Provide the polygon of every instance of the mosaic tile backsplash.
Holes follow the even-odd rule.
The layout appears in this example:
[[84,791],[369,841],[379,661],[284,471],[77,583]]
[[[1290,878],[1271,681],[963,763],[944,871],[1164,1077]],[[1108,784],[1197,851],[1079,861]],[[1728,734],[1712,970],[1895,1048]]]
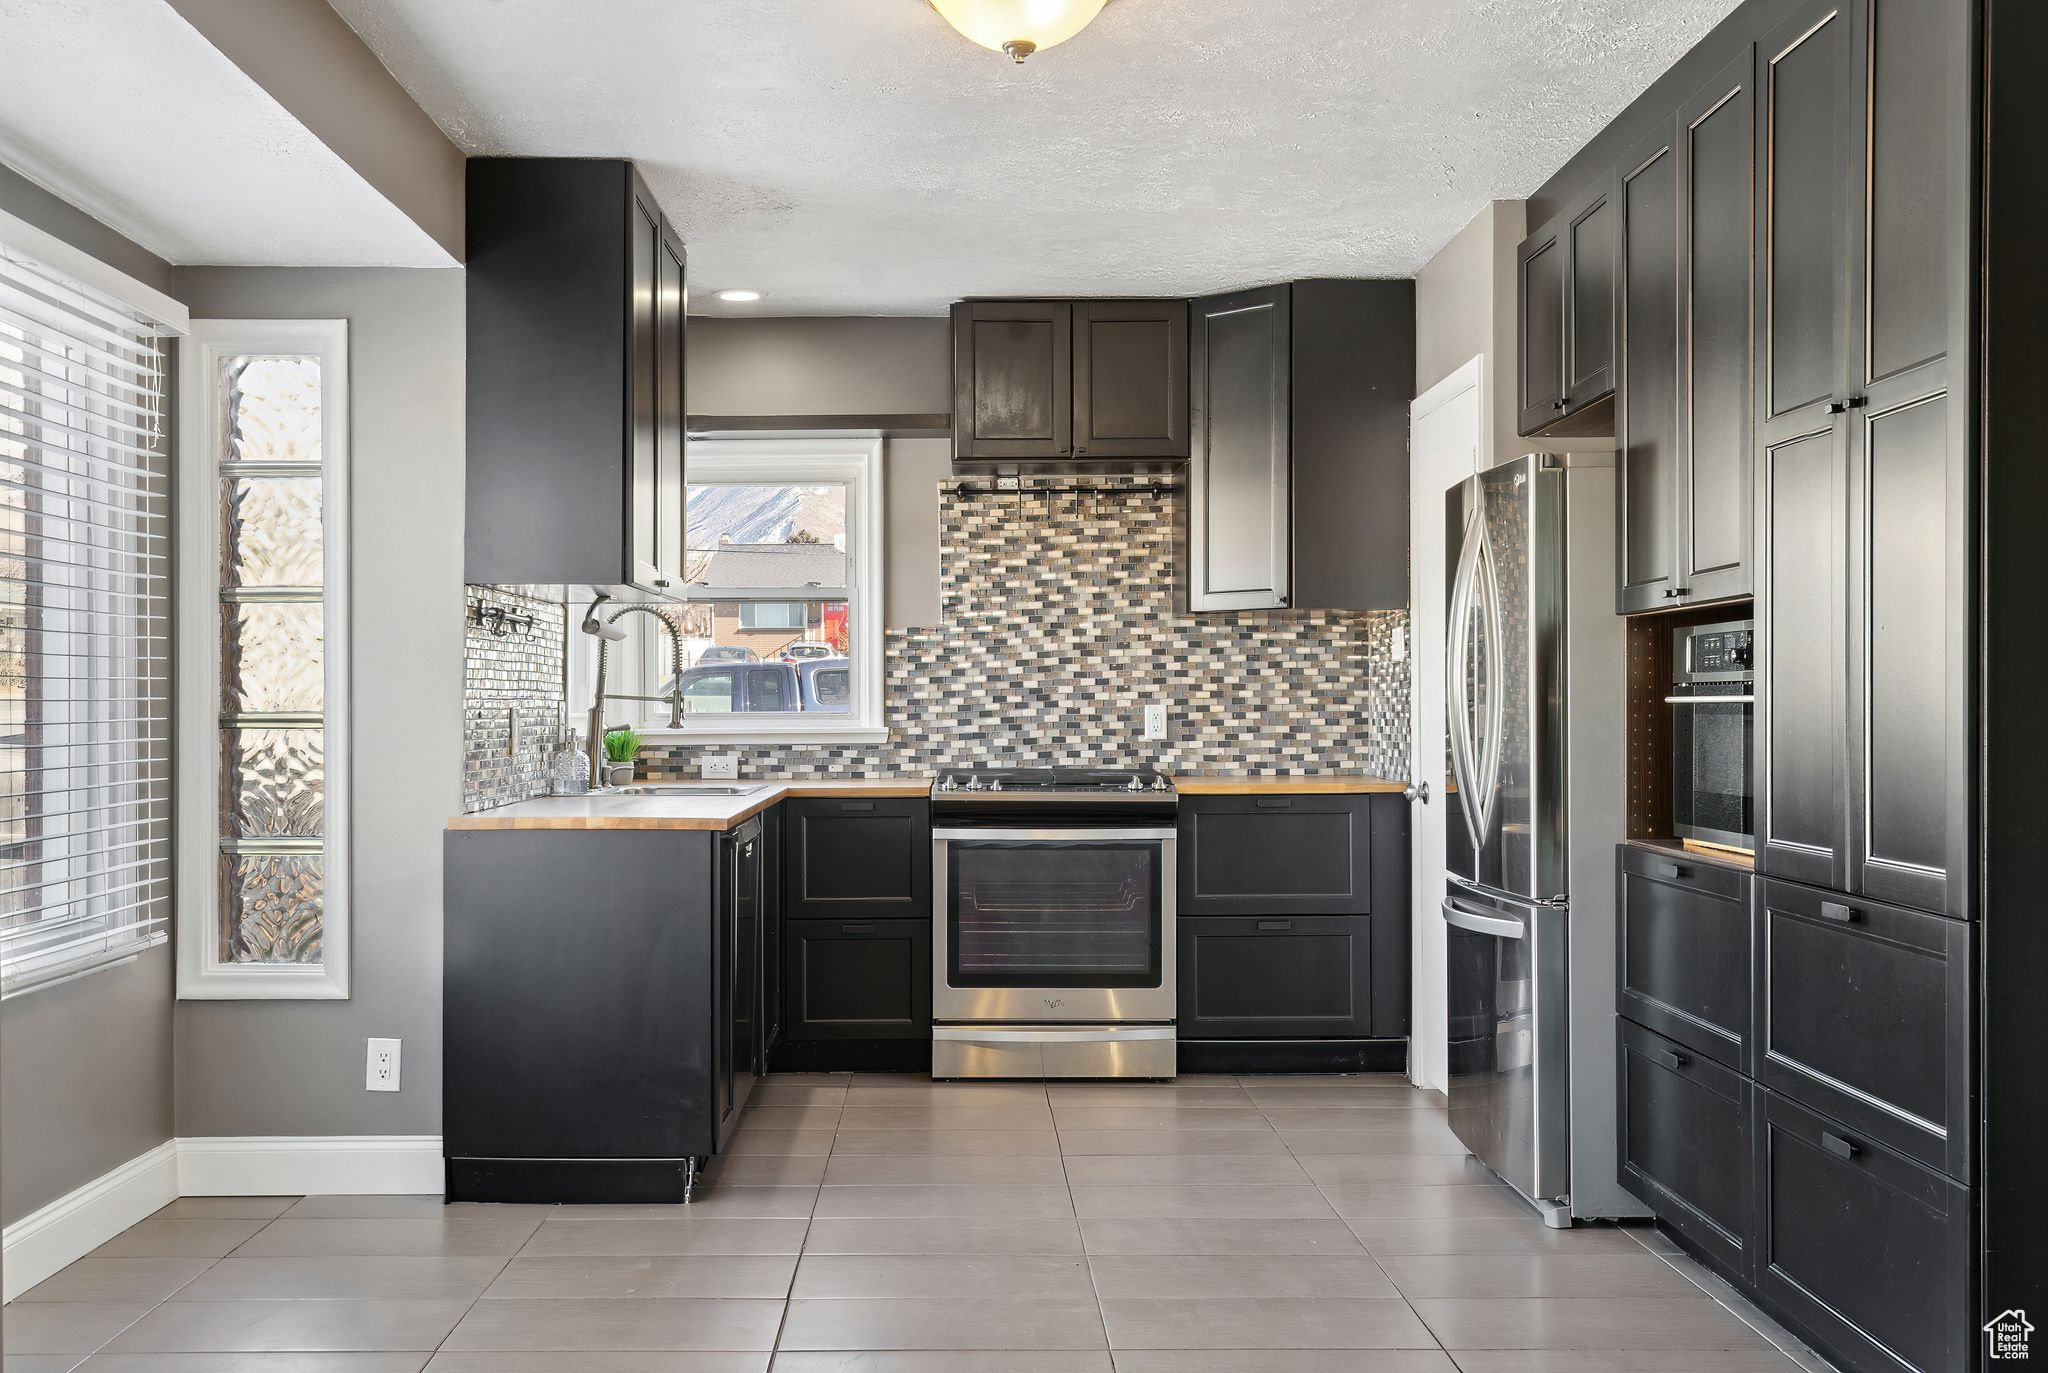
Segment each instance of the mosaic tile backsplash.
[[[1406,634],[1407,612],[1245,612],[1195,617],[1180,612],[1182,569],[1176,560],[1176,503],[1113,482],[1088,493],[942,499],[940,536],[942,626],[888,631],[885,646],[885,743],[870,745],[767,745],[715,750],[740,753],[742,776],[786,777],[928,772],[946,764],[1148,764],[1181,771],[1222,770],[1281,775],[1358,771],[1399,778],[1408,772],[1408,666],[1392,656],[1395,634]],[[644,770],[656,779],[698,776],[700,747],[659,744],[642,751]],[[1169,739],[1142,739],[1142,706],[1157,699],[1169,705]]]
[[[560,595],[539,588],[470,586],[465,589],[467,603],[521,618],[531,617],[531,629],[497,634],[489,626],[468,625],[465,636],[464,743],[463,810],[467,813],[547,793],[547,760],[565,704],[565,617]],[[508,748],[512,715],[516,710],[521,744],[515,753]]]

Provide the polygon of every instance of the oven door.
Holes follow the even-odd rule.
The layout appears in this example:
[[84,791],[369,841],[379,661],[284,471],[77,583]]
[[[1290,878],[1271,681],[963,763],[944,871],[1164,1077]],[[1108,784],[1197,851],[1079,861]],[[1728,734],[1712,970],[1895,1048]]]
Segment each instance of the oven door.
[[1704,682],[1679,686],[1666,700],[1672,713],[1673,785],[1673,831],[1680,837],[1745,850],[1754,849],[1753,795],[1751,777],[1754,748],[1754,698],[1745,682]]
[[1175,831],[1170,828],[947,828],[934,831],[933,1019],[953,1023],[1172,1022],[1175,1015]]

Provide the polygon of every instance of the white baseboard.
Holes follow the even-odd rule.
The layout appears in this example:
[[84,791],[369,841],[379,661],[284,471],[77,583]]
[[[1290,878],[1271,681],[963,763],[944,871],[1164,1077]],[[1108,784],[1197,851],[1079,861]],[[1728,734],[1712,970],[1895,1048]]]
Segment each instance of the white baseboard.
[[333,1136],[187,1138],[170,1140],[6,1227],[0,1243],[0,1300],[10,1301],[180,1196],[276,1196],[330,1194],[441,1194],[445,1183],[440,1136]]
[[178,1141],[170,1140],[6,1227],[0,1242],[0,1300],[9,1301],[175,1199],[178,1194]]
[[266,1196],[360,1194],[442,1194],[444,1186],[442,1139],[438,1136],[253,1137],[179,1138],[177,1159],[178,1191],[181,1196]]

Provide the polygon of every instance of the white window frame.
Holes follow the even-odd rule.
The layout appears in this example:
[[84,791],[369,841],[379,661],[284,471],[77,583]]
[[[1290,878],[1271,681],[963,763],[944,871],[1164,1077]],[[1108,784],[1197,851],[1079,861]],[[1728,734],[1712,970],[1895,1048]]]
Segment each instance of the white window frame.
[[[879,437],[692,441],[685,450],[687,484],[787,484],[841,482],[847,487],[848,584],[845,589],[850,623],[853,698],[847,714],[730,714],[697,718],[679,731],[667,729],[667,708],[652,704],[642,716],[641,734],[648,742],[700,744],[877,743],[889,737],[884,721],[883,442]],[[651,693],[668,676],[668,642],[659,629],[637,615],[643,680]],[[731,588],[679,598],[697,602],[738,599]],[[761,588],[762,598],[790,600],[790,588]]]
[[[179,359],[179,415],[174,487],[177,503],[176,601],[177,841],[177,962],[179,999],[348,999],[351,958],[348,431],[349,399],[346,319],[194,320]],[[321,367],[323,567],[323,858],[322,961],[319,965],[269,965],[225,963],[218,956],[219,773],[219,544],[220,360],[236,354],[280,354],[317,357]]]

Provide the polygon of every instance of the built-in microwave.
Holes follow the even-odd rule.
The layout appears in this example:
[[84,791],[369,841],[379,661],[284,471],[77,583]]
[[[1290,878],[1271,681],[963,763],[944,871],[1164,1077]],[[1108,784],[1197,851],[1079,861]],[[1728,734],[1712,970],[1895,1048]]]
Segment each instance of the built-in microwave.
[[1666,701],[1671,714],[1673,829],[1677,837],[1748,851],[1754,849],[1754,714],[1753,621],[1732,621],[1673,630],[1673,680]]

